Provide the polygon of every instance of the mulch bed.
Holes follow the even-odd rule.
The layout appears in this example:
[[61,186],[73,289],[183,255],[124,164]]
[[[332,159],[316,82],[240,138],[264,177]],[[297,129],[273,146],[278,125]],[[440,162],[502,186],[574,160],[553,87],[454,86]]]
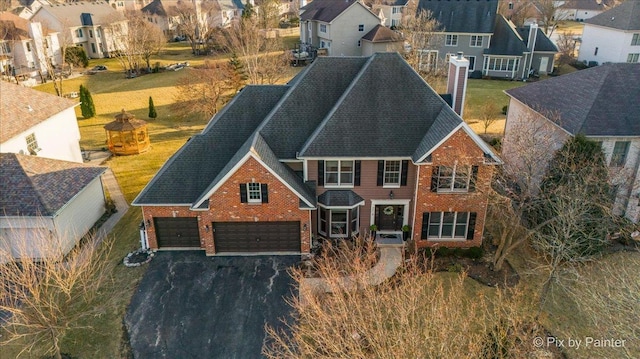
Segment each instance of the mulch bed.
[[479,259],[475,259],[462,257],[448,256],[434,258],[432,265],[435,272],[441,271],[458,272],[464,271],[469,277],[485,285],[493,287],[512,287],[518,284],[520,278],[518,274],[507,260],[500,271],[492,271],[490,262],[483,258]]

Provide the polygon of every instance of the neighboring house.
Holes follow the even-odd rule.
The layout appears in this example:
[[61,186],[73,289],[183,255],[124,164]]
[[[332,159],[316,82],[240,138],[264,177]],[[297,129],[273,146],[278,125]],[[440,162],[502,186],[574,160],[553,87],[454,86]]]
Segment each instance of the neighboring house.
[[397,27],[401,25],[403,14],[410,0],[384,0],[380,2],[372,4],[372,8],[375,13],[383,20],[383,25],[387,27]]
[[99,58],[110,57],[121,46],[118,39],[121,34],[126,34],[126,21],[122,12],[117,11],[105,2],[75,2],[53,5],[44,5],[34,13],[30,21],[36,21],[59,33],[59,43],[63,46],[82,46],[89,58]]
[[[40,258],[67,254],[90,229],[105,212],[105,196],[100,176],[107,168],[90,166],[77,163],[10,153],[0,153],[0,229],[0,251],[9,254],[15,258],[23,258],[25,254],[32,258]],[[55,243],[59,248],[42,248],[45,243]],[[48,239],[44,244],[42,239]]]
[[74,101],[10,83],[0,80],[0,152],[8,152],[24,154],[75,162],[83,162],[79,144],[80,134],[74,108],[78,103]]
[[469,71],[481,70],[483,75],[493,77],[515,79],[525,79],[530,76],[531,70],[543,74],[553,72],[554,57],[558,50],[545,34],[534,24],[526,28],[516,28],[512,22],[497,14],[498,0],[468,1],[463,2],[455,1],[421,0],[419,4],[420,9],[429,10],[441,26],[441,41],[437,41],[437,47],[423,50],[423,62],[431,66],[437,66],[438,60],[446,62],[449,57],[461,51],[470,62]]
[[377,25],[361,39],[362,56],[370,56],[377,52],[402,52],[404,49],[404,40],[401,34],[382,25]]
[[148,21],[159,28],[167,38],[171,39],[178,35],[177,30],[178,22],[179,24],[178,16],[171,15],[170,10],[172,6],[176,6],[177,2],[175,1],[170,1],[154,0],[140,10]]
[[567,0],[557,8],[556,12],[558,19],[578,21],[581,22],[591,18],[609,9],[615,5],[615,0]]
[[[230,25],[232,21],[240,18],[244,9],[244,5],[242,0],[216,0],[217,5],[213,10],[207,20],[209,22],[209,26],[214,27],[226,27]],[[249,2],[253,3],[252,0]]]
[[[207,255],[239,253],[309,253],[313,238],[346,238],[369,233],[370,224],[377,224],[378,236],[399,238],[403,224],[412,227],[412,238],[418,247],[437,246],[468,247],[481,245],[493,167],[501,162],[460,117],[397,53],[377,53],[370,57],[320,57],[286,85],[247,86],[211,120],[202,133],[194,136],[168,160],[132,203],[142,208],[146,237],[151,248],[170,249],[204,249]],[[455,82],[466,85],[465,59],[452,61]],[[458,86],[452,98],[463,98],[463,87]]]
[[608,62],[619,63],[623,62],[634,63],[640,62],[640,1],[627,1],[622,4],[585,21],[579,53],[578,60],[591,65],[596,65]]
[[0,46],[0,70],[4,76],[22,76],[33,77],[39,72],[43,75],[47,75],[47,61],[54,67],[61,62],[60,49],[57,34],[43,29],[41,23],[30,22],[14,14],[5,12],[0,12]]
[[[640,100],[640,64],[608,64],[527,85],[523,87],[505,91],[510,97],[502,154],[505,160],[505,165],[513,168],[512,172],[528,173],[529,161],[539,168],[534,184],[539,182],[553,153],[563,145],[569,137],[581,134],[592,140],[600,142],[607,162],[611,169],[612,183],[617,189],[615,210],[616,214],[622,214],[636,223],[640,217],[640,176],[638,172],[640,168]],[[531,141],[531,145],[540,147],[523,149],[523,143],[530,148],[527,141]],[[527,159],[532,151],[539,151],[534,158]]]
[[326,50],[328,56],[362,56],[362,38],[376,26],[381,24],[381,19],[360,1],[352,0],[316,0],[301,8],[300,25],[300,40],[302,44]]

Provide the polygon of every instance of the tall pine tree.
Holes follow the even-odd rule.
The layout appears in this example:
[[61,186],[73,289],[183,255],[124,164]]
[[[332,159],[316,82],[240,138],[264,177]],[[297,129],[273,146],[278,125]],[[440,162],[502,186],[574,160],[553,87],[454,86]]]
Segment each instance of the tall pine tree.
[[149,108],[148,117],[152,119],[154,119],[157,117],[157,113],[154,105],[152,97],[150,95],[149,100]]
[[92,97],[88,89],[82,85],[80,85],[79,94],[81,105],[81,113],[84,118],[89,118],[94,117],[96,112]]

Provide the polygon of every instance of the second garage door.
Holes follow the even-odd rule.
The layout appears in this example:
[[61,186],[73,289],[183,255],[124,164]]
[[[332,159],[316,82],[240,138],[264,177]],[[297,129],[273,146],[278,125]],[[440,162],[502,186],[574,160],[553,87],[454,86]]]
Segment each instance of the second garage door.
[[215,247],[216,253],[235,252],[245,252],[249,253],[262,252],[300,252],[300,222],[222,222],[214,223]]

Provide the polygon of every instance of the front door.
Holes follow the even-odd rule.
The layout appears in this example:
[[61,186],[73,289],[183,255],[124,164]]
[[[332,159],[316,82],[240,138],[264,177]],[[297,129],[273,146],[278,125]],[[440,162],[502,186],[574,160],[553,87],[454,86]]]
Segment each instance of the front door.
[[375,223],[377,226],[379,231],[400,231],[402,227],[403,223],[404,209],[404,205],[375,205]]

